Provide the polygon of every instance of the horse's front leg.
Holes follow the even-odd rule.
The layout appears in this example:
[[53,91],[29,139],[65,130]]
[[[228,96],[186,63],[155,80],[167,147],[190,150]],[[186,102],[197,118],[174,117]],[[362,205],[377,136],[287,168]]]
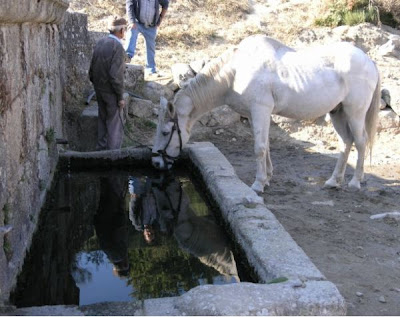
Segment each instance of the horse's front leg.
[[[266,162],[267,180],[267,185],[269,185],[269,180],[272,178],[273,174],[273,167],[270,155],[270,148],[269,137],[267,137],[267,141],[268,141],[267,145],[266,158]],[[266,132],[269,133],[269,131]]]
[[270,120],[271,110],[267,106],[263,105],[257,105],[252,108],[252,126],[254,138],[254,149],[256,160],[257,167],[256,172],[256,178],[251,188],[255,191],[259,193],[264,192],[264,188],[267,184],[269,187],[269,180],[272,175],[272,163],[270,158],[269,147],[269,136]]

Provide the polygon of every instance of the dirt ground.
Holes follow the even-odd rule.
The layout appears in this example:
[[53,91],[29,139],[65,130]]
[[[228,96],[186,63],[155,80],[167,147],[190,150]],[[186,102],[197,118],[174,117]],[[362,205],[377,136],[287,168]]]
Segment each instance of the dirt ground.
[[[400,234],[399,219],[387,218],[372,220],[369,216],[387,212],[399,211],[400,193],[400,130],[383,132],[378,135],[373,153],[372,166],[366,159],[365,180],[360,191],[350,191],[345,184],[342,189],[323,189],[323,185],[332,173],[338,152],[338,144],[335,133],[329,124],[324,126],[293,123],[282,123],[271,126],[271,156],[274,167],[274,174],[270,185],[262,195],[267,206],[324,275],[337,286],[347,303],[349,315],[400,315]],[[225,129],[223,133],[193,136],[192,140],[207,140],[213,142],[227,158],[235,169],[239,177],[248,185],[253,184],[255,173],[255,157],[253,153],[253,141],[248,123]],[[350,156],[350,164],[345,172],[347,184],[352,176],[356,153],[354,149]]]

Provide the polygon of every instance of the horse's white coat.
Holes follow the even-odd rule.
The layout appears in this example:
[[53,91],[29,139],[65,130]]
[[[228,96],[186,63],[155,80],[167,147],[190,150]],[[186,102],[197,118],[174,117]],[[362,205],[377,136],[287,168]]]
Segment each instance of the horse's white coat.
[[[358,150],[358,158],[355,173],[348,186],[359,189],[363,174],[363,169],[366,146],[373,144],[380,98],[380,80],[378,70],[373,61],[363,52],[349,43],[338,43],[296,51],[266,36],[256,35],[244,39],[236,49],[228,52],[211,62],[176,95],[173,103],[182,132],[183,145],[188,141],[191,129],[196,121],[205,113],[216,107],[226,104],[242,115],[250,119],[255,140],[254,147],[257,163],[256,179],[252,186],[255,191],[262,192],[272,175],[272,166],[269,150],[269,130],[271,113],[295,119],[313,119],[330,112],[333,124],[343,144],[343,149],[340,154],[332,176],[324,185],[330,187],[338,187],[343,180],[348,156],[353,142]],[[169,156],[179,156],[179,139],[176,132],[166,150]],[[162,134],[158,128],[153,153],[164,148],[169,137]],[[160,157],[154,157],[153,164],[164,169],[165,161]],[[163,118],[159,124],[163,125],[162,130],[169,129]]]

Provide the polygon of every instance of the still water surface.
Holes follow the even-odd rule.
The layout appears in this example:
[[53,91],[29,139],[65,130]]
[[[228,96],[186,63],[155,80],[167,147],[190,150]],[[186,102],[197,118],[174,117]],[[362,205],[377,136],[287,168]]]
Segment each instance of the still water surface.
[[62,304],[84,305],[107,301],[123,301],[181,295],[197,285],[235,283],[240,281],[235,259],[228,239],[217,223],[209,205],[185,172],[177,171],[175,175],[158,173],[152,170],[136,171],[113,170],[106,172],[82,172],[59,174],[40,217],[39,226],[19,277],[16,291],[11,295],[11,300],[17,307]]

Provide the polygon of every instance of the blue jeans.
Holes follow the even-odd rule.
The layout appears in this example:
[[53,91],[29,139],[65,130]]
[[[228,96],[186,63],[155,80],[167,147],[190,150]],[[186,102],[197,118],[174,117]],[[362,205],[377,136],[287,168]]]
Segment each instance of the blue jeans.
[[127,55],[132,59],[135,53],[138,34],[140,33],[144,36],[146,44],[147,57],[146,72],[154,73],[156,72],[155,55],[155,49],[156,43],[155,43],[157,32],[157,27],[151,27],[145,28],[143,24],[136,23],[137,28],[131,30],[131,32],[128,32],[127,39],[125,46],[125,51],[126,49]]

